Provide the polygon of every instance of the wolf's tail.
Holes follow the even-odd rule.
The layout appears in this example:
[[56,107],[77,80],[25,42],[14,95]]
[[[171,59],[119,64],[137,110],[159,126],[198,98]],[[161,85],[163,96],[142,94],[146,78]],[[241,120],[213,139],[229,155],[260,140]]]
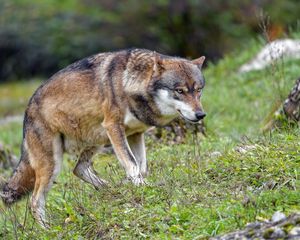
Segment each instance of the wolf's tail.
[[27,194],[33,190],[35,182],[35,173],[33,169],[30,165],[27,152],[23,150],[22,152],[20,161],[13,173],[11,178],[5,183],[0,192],[0,196],[1,196],[3,201],[6,205],[10,205],[18,200],[23,196]]

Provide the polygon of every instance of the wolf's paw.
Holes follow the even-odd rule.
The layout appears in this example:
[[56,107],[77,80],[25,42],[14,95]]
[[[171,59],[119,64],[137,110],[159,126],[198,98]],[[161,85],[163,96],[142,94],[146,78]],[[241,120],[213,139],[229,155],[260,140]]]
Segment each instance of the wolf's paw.
[[147,182],[143,179],[144,178],[140,176],[138,177],[131,177],[129,178],[134,185],[139,186],[147,184],[145,183]]
[[98,190],[103,189],[105,187],[111,187],[111,185],[108,181],[101,179],[101,181],[95,182],[97,183],[93,182],[93,185],[97,191]]

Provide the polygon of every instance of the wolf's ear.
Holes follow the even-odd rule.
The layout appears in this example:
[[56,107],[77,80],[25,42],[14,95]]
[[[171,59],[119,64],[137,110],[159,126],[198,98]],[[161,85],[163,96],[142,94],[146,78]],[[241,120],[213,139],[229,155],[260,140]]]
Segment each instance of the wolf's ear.
[[202,57],[192,60],[193,65],[194,64],[197,65],[198,68],[201,69],[203,64],[205,60],[205,56],[200,56]]
[[161,73],[165,70],[163,62],[163,60],[159,54],[155,52],[154,53],[154,63],[153,72],[153,76],[157,76],[161,75]]

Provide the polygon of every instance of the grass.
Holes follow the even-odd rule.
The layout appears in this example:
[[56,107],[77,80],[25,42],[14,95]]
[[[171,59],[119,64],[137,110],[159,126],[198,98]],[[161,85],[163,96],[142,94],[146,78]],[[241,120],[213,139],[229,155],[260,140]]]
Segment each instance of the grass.
[[40,84],[42,80],[33,79],[35,80],[28,81],[12,82],[14,83],[4,84],[5,83],[0,84],[0,116],[2,117],[4,116],[18,114],[22,114],[22,113],[27,105],[29,99],[35,90]]
[[[268,69],[241,75],[237,73],[238,67],[253,56],[261,44],[261,41],[252,41],[243,51],[231,53],[216,65],[210,65],[205,71],[207,85],[204,92],[203,104],[208,114],[206,121],[208,132],[208,138],[198,137],[201,143],[197,144],[194,136],[189,136],[185,144],[177,145],[159,144],[150,138],[146,138],[150,173],[149,179],[150,186],[135,187],[130,184],[123,184],[124,172],[113,155],[96,156],[95,165],[101,176],[111,182],[111,186],[97,191],[71,174],[74,163],[66,155],[62,171],[48,196],[47,210],[52,226],[51,231],[44,231],[33,220],[27,209],[28,197],[8,210],[0,204],[0,237],[7,239],[170,239],[203,239],[243,227],[249,222],[270,218],[275,211],[281,211],[287,214],[300,210],[300,155],[299,128],[287,128],[263,134],[261,130],[264,120],[274,107],[288,92],[297,78],[300,71],[300,61],[290,61],[279,64],[277,69]],[[21,123],[11,123],[0,126],[0,140],[12,147],[13,151],[18,154],[21,137]],[[25,93],[28,86],[22,83],[21,87]],[[2,175],[7,177],[10,173],[2,171]]]

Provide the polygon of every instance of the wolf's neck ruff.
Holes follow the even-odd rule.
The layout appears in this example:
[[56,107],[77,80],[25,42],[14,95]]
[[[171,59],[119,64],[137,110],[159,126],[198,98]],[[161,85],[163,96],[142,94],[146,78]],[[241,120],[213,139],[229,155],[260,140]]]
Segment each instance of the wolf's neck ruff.
[[129,109],[134,116],[139,120],[149,126],[161,126],[163,125],[161,121],[162,117],[163,118],[152,96],[151,95],[145,96],[140,94],[137,94],[130,96],[129,105]]

